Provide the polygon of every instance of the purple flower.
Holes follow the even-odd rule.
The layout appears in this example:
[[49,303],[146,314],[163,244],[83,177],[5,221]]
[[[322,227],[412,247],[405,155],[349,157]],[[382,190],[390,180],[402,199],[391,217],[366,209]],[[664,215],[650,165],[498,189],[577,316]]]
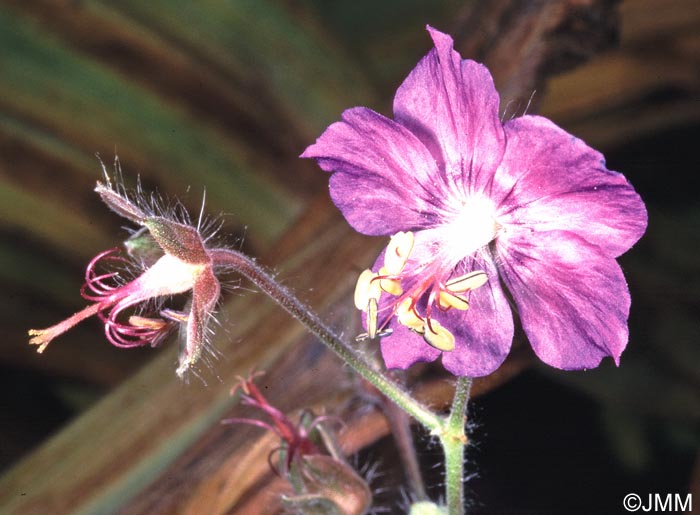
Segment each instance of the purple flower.
[[450,37],[428,27],[434,46],[399,87],[394,100],[394,121],[361,106],[346,111],[302,154],[332,173],[329,194],[350,224],[362,234],[391,236],[390,242],[373,267],[360,276],[354,300],[365,313],[365,324],[370,337],[380,335],[383,358],[389,368],[406,368],[418,361],[432,361],[441,355],[444,366],[455,375],[482,376],[499,367],[510,349],[514,328],[509,297],[536,354],[545,362],[562,370],[596,367],[604,356],[612,356],[617,364],[628,339],[629,291],[616,258],[627,250],[645,233],[647,217],[643,202],[623,176],[607,169],[602,155],[543,117],[526,115],[503,123],[499,117],[499,98],[487,68],[459,56]]

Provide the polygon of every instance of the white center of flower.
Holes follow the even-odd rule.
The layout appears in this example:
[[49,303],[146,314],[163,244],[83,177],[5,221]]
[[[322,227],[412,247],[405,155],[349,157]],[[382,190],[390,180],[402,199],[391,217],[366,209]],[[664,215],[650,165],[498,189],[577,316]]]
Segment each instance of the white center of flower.
[[462,202],[462,206],[452,219],[447,219],[445,225],[441,228],[444,232],[443,240],[449,251],[457,260],[471,255],[494,240],[500,227],[495,218],[495,206],[491,200],[481,197],[472,197]]
[[172,295],[185,292],[193,288],[195,282],[206,265],[188,263],[177,258],[169,254],[165,254],[152,266],[142,274],[139,279],[143,288],[152,296]]

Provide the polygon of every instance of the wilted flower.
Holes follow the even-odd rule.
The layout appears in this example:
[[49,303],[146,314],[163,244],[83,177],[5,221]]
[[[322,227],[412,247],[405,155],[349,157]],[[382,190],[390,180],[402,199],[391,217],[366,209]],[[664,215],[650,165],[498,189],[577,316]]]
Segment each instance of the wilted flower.
[[622,175],[607,169],[602,155],[546,119],[538,116],[524,116],[503,122],[499,117],[499,99],[488,70],[476,62],[461,59],[450,37],[429,27],[435,46],[417,65],[396,92],[393,121],[365,107],[346,110],[301,157],[315,158],[324,170],[331,172],[330,195],[352,227],[367,235],[391,235],[391,241],[372,268],[360,275],[354,301],[363,312],[369,337],[380,335],[383,357],[388,367],[406,368],[417,361],[432,361],[442,354],[443,366],[456,375],[481,376],[496,370],[507,354],[513,338],[514,326],[505,285],[536,354],[545,362],[562,370],[596,367],[605,355],[617,362],[628,341],[629,291],[615,258],[630,248],[644,233],[647,217],[643,202]]
[[272,431],[284,442],[285,459],[279,472],[285,475],[289,470],[293,462],[303,456],[320,453],[318,446],[310,438],[310,433],[322,419],[317,419],[308,424],[295,424],[282,412],[270,404],[257,387],[253,381],[257,374],[253,374],[247,379],[240,378],[239,382],[231,391],[231,396],[240,391],[241,400],[243,404],[254,407],[262,411],[272,420],[272,424],[261,420],[249,418],[229,418],[222,422],[226,424],[244,423],[257,426]]
[[250,418],[229,418],[222,422],[227,424],[244,423],[268,429],[277,435],[282,441],[280,466],[271,465],[274,471],[289,480],[295,491],[295,496],[283,498],[285,506],[295,513],[334,515],[364,515],[371,505],[372,494],[365,480],[357,474],[338,452],[338,445],[333,440],[333,436],[322,428],[322,424],[328,417],[315,417],[309,412],[304,412],[301,417],[299,423],[294,423],[282,412],[270,404],[253,382],[255,375],[251,375],[248,379],[240,379],[240,383],[232,389],[232,394],[240,391],[243,404],[260,409],[271,419],[272,423]]
[[[123,187],[113,185],[109,177],[105,172],[105,183],[98,182],[96,191],[112,210],[143,228],[125,243],[132,260],[116,254],[119,249],[111,249],[97,255],[88,265],[81,295],[94,303],[63,321],[47,329],[29,331],[31,344],[39,345],[38,352],[43,352],[52,340],[86,318],[96,315],[103,321],[106,337],[113,344],[120,347],[157,346],[175,325],[182,326],[184,339],[179,360],[178,375],[183,375],[199,358],[208,336],[208,324],[220,294],[220,284],[214,273],[214,264],[205,245],[205,240],[197,228],[175,220],[164,213],[158,214],[142,201],[130,199]],[[141,271],[129,282],[120,281],[120,271],[97,272],[99,266],[131,261]],[[184,312],[158,307],[164,298],[191,291],[188,310]]]

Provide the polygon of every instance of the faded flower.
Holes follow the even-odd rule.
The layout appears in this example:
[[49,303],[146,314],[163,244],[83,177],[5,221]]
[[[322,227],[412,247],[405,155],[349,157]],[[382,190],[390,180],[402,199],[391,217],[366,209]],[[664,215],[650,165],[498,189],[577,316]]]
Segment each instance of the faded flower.
[[[105,182],[98,182],[96,191],[109,208],[142,228],[124,243],[131,258],[119,255],[116,248],[98,254],[87,266],[82,296],[94,303],[48,329],[30,330],[30,344],[39,345],[38,352],[42,353],[52,340],[86,318],[96,315],[102,320],[107,339],[117,347],[157,346],[176,325],[181,327],[183,339],[177,372],[181,377],[199,358],[208,337],[208,325],[220,294],[220,284],[214,273],[214,265],[199,229],[176,220],[173,214],[159,209],[137,196],[132,199],[122,186],[113,184],[105,171]],[[163,308],[163,301],[174,295],[191,292],[186,311]],[[130,280],[123,280],[124,275],[133,276]]]
[[322,416],[316,417],[309,411],[303,412],[298,423],[294,423],[283,412],[271,405],[254,383],[255,373],[246,379],[241,378],[239,384],[232,389],[232,394],[240,392],[241,403],[261,410],[272,423],[252,418],[229,418],[222,422],[226,424],[244,423],[270,430],[281,439],[281,447],[274,451],[279,451],[279,466],[272,463],[273,452],[270,456],[270,465],[276,473],[288,480],[294,491],[294,495],[282,498],[284,506],[294,513],[334,515],[365,515],[372,504],[372,495],[366,481],[346,462],[332,433],[323,426],[328,417]]

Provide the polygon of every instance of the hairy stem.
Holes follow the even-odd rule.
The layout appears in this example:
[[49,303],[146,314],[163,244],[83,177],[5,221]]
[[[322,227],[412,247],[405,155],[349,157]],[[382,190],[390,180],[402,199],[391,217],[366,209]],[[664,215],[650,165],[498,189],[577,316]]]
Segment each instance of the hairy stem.
[[354,370],[405,411],[432,432],[437,433],[441,431],[444,425],[443,419],[413,398],[396,383],[372,367],[368,361],[331,329],[325,325],[313,311],[305,305],[290,291],[275,281],[272,276],[250,258],[242,253],[228,249],[213,249],[208,252],[215,266],[225,266],[233,268],[251,281],[295,318]]
[[466,415],[466,410],[472,382],[472,378],[464,377],[459,377],[457,381],[452,408],[445,430],[440,436],[445,456],[446,480],[446,493],[448,513],[452,515],[463,515],[464,511],[464,451],[467,440],[465,431]]

